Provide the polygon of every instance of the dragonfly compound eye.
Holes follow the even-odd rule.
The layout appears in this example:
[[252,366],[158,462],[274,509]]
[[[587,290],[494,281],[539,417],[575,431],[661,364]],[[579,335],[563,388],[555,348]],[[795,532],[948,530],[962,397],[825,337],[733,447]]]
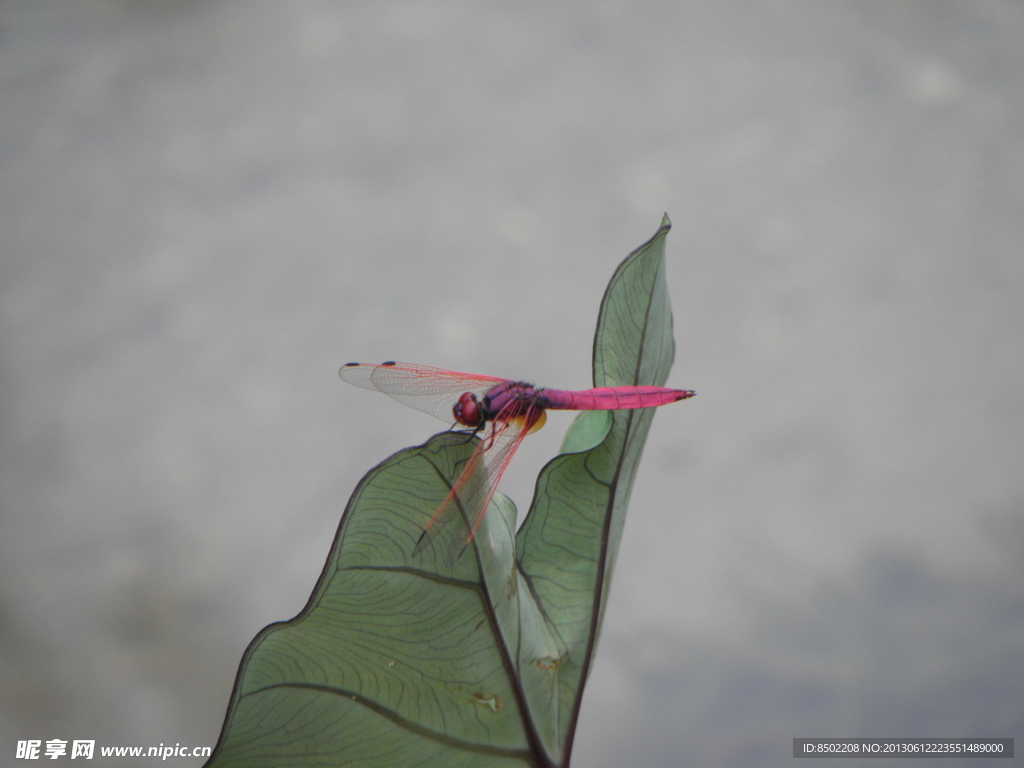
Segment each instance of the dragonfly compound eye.
[[470,427],[475,427],[479,426],[483,419],[483,414],[476,397],[472,392],[464,392],[459,398],[453,409],[453,414],[456,421],[461,424]]

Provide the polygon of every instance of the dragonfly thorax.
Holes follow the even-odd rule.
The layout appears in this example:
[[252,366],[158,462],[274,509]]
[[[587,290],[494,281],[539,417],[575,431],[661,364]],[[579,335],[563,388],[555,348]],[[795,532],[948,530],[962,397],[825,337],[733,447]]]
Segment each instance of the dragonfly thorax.
[[453,416],[458,423],[471,428],[478,428],[490,421],[498,420],[505,421],[524,417],[529,422],[525,427],[531,432],[536,431],[545,422],[544,410],[549,404],[546,398],[532,385],[521,382],[508,382],[497,385],[480,398],[470,391],[462,393],[453,408]]

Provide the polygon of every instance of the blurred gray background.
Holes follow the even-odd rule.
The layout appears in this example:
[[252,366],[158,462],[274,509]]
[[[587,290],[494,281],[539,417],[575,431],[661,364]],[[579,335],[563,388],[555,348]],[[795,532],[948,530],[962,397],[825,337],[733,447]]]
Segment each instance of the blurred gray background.
[[[5,0],[0,11],[0,759],[10,765],[17,738],[95,738],[100,745],[215,744],[241,652],[260,627],[300,611],[318,576],[349,493],[363,473],[388,455],[443,428],[440,422],[338,380],[340,363],[399,359],[571,388],[589,385],[590,346],[600,296],[616,264],[671,215],[667,262],[678,348],[670,385],[698,390],[698,398],[659,411],[637,481],[595,668],[586,691],[573,764],[580,766],[777,766],[789,763],[793,736],[1012,736],[1024,739],[1024,3],[988,1],[503,3],[222,0]],[[525,510],[536,472],[555,451],[570,417],[560,413],[522,449],[504,487]]]

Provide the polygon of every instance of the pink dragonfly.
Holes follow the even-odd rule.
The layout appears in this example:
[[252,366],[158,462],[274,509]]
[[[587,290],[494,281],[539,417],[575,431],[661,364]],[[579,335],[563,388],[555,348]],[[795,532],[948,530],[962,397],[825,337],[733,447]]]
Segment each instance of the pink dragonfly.
[[458,424],[483,434],[478,445],[445,499],[428,522],[413,551],[416,555],[446,526],[463,521],[469,534],[455,536],[452,551],[447,553],[449,564],[454,562],[473,538],[503,473],[524,437],[542,426],[546,419],[545,409],[580,410],[610,410],[655,407],[695,396],[693,391],[651,386],[604,387],[575,391],[539,388],[527,383],[495,377],[457,372],[421,365],[390,361],[379,364],[347,363],[338,372],[343,380],[364,388],[380,391],[398,401],[444,421],[453,420]]

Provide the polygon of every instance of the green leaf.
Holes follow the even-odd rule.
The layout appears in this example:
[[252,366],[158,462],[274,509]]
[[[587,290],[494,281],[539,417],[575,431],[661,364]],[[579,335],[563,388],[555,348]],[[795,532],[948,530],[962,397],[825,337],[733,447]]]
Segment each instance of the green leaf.
[[[654,409],[581,413],[566,435],[562,452],[541,471],[533,505],[517,535],[512,501],[497,493],[470,547],[452,564],[447,541],[435,541],[417,555],[411,554],[424,526],[445,497],[477,443],[461,433],[445,432],[389,458],[365,475],[348,504],[323,573],[305,609],[292,620],[268,626],[253,640],[242,659],[221,737],[208,766],[464,766],[568,766],[584,684],[593,658],[630,492]],[[594,386],[664,384],[673,358],[671,316],[664,278],[664,242],[670,226],[666,216],[657,234],[618,266],[602,301],[594,347]]]

